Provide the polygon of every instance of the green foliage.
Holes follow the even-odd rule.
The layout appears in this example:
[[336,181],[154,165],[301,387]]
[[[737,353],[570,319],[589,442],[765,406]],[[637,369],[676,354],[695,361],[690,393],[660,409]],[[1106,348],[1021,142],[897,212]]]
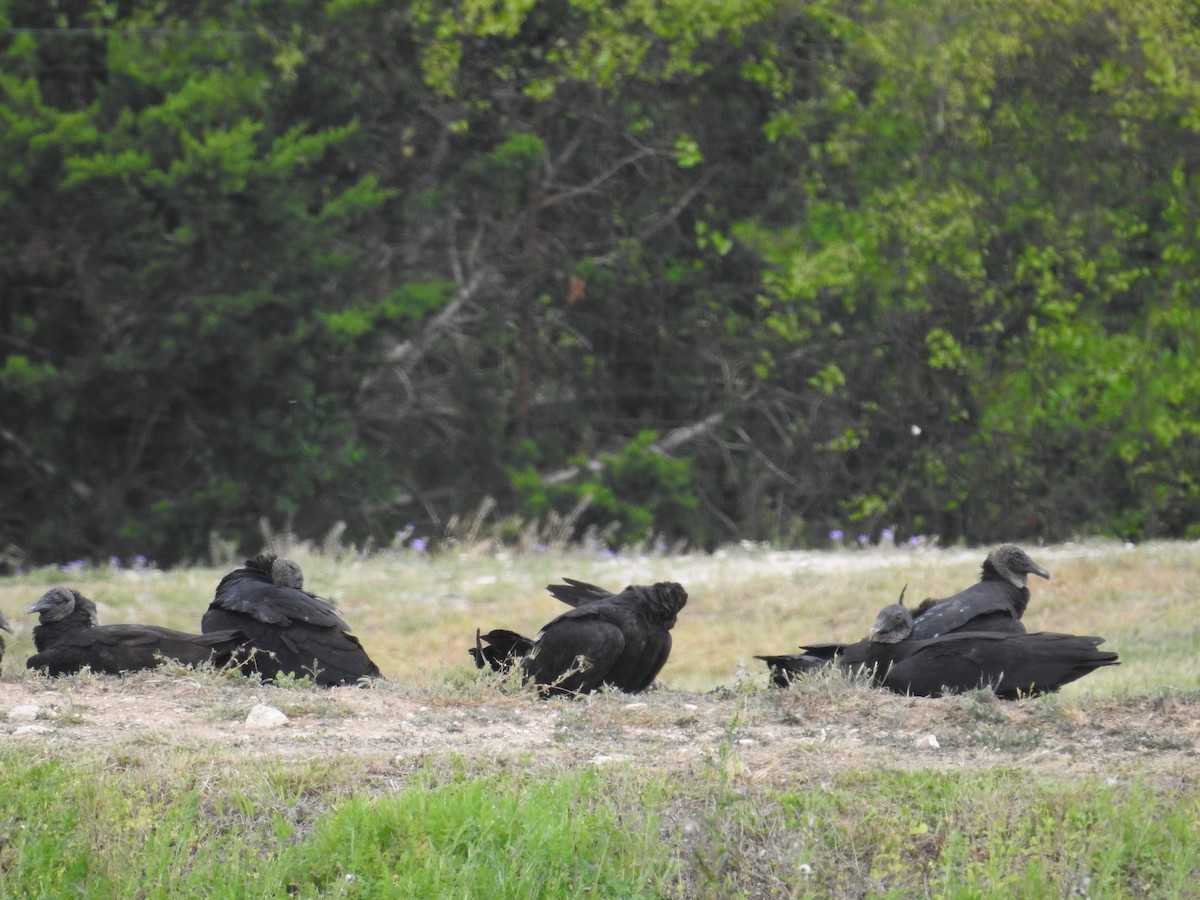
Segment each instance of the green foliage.
[[[37,560],[146,553],[167,563],[203,553],[211,530],[252,542],[262,515],[315,535],[344,520],[357,541],[381,540],[416,519],[430,530],[506,490],[512,512],[572,508],[585,496],[632,541],[657,532],[704,544],[737,538],[814,540],[845,521],[980,542],[1105,532],[1132,538],[1194,534],[1200,385],[1194,372],[1200,178],[1194,130],[1200,119],[1200,30],[1175,0],[960,3],[734,0],[617,5],[575,0],[409,4],[397,12],[371,0],[89,4],[3,0],[0,84],[0,541]],[[691,428],[709,418],[682,459],[653,458],[640,434]],[[541,475],[574,465],[584,477],[544,490],[522,447],[532,445]]]
[[693,489],[692,460],[686,457],[669,458],[654,447],[658,435],[652,431],[644,431],[617,453],[599,455],[594,461],[580,457],[572,461],[581,476],[559,484],[546,484],[532,467],[510,473],[513,488],[521,499],[523,511],[530,517],[543,518],[551,511],[564,516],[583,504],[587,509],[577,520],[577,530],[580,534],[589,528],[607,529],[611,524],[617,527],[605,533],[612,547],[642,543],[658,532],[672,539],[703,544],[704,533],[693,515],[699,502]]

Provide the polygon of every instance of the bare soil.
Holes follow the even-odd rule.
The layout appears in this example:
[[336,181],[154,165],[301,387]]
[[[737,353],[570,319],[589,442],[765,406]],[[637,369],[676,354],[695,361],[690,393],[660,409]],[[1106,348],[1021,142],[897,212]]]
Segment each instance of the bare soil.
[[[701,694],[660,689],[643,695],[602,694],[576,701],[541,701],[528,692],[490,680],[422,691],[387,682],[366,688],[273,687],[207,672],[161,670],[118,678],[85,675],[56,680],[32,676],[0,683],[0,734],[8,742],[48,756],[88,749],[103,755],[148,751],[194,750],[292,760],[346,755],[403,765],[434,757],[455,756],[492,765],[582,765],[629,761],[656,769],[711,764],[720,758],[740,778],[817,781],[849,770],[883,768],[978,769],[1016,766],[1035,775],[1066,778],[1093,776],[1122,780],[1135,777],[1166,785],[1200,779],[1200,697],[1176,692],[1160,696],[1098,699],[1070,693],[1016,702],[1001,702],[984,693],[936,699],[899,697],[831,676],[783,691],[748,685]],[[285,712],[288,721],[273,728],[247,725],[247,714],[259,703]]]

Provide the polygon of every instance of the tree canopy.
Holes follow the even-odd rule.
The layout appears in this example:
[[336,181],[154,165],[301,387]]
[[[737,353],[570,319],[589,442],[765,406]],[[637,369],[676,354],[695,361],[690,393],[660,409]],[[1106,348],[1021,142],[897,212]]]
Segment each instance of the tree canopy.
[[341,521],[355,540],[387,542],[409,523],[432,535],[485,501],[526,520],[582,509],[575,526],[602,525],[614,545],[659,536],[699,547],[744,538],[786,545],[824,543],[831,529],[981,542],[1111,534],[1129,538],[1200,536],[1200,402],[1197,210],[1200,205],[1200,30],[1190,5],[1174,0],[971,0],[701,0],[614,4],[580,0],[408,0],[198,0],[174,5],[132,0],[0,0],[0,546],[10,560],[144,554],[166,563],[203,557],[214,535],[249,546],[262,518],[316,538]]

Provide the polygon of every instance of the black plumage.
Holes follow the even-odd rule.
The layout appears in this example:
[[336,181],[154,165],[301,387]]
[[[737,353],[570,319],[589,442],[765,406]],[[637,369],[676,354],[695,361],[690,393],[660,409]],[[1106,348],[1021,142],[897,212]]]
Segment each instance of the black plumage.
[[503,629],[495,629],[482,636],[477,628],[475,647],[469,648],[469,653],[473,656],[477,668],[490,668],[495,672],[508,673],[518,661],[529,654],[535,644],[533,640],[514,631]]
[[1054,633],[958,632],[927,639],[913,638],[913,616],[900,604],[892,604],[881,611],[867,639],[845,646],[836,658],[839,665],[850,672],[866,671],[874,684],[898,693],[929,697],[990,687],[998,697],[1008,700],[1055,691],[1101,667],[1119,664],[1118,654],[1098,649],[1104,638]]
[[[1050,580],[1050,573],[1031,559],[1026,552],[1012,544],[1004,544],[991,551],[982,563],[980,580],[969,588],[947,598],[926,598],[911,615],[911,640],[921,640],[959,632],[994,632],[1020,634],[1027,632],[1022,620],[1030,599],[1027,578],[1031,573]],[[844,653],[852,644],[829,642],[802,646],[800,654],[756,656],[769,666],[774,684],[785,688],[795,676],[824,668]],[[898,603],[903,604],[904,590]]]
[[913,613],[913,639],[924,639],[961,631],[1024,633],[1026,629],[1021,620],[1030,600],[1030,593],[1026,583],[1028,575],[1033,574],[1049,580],[1050,573],[1031,559],[1026,552],[1011,544],[1004,544],[991,551],[982,565],[980,581],[970,587],[948,598],[924,600]]
[[[957,632],[923,640],[913,637],[912,618],[902,606],[887,607],[873,629],[861,664],[872,669],[875,682],[895,692],[921,696],[939,696],[946,692],[958,692],[989,687],[1003,700],[1054,692],[1100,667],[1119,664],[1118,654],[1098,649],[1104,638],[1056,633]],[[858,665],[858,648],[842,655],[842,665]]]
[[232,655],[247,639],[244,633],[234,630],[197,635],[158,626],[138,624],[99,625],[95,603],[73,590],[63,587],[56,587],[47,592],[27,612],[39,614],[39,624],[33,628],[33,639],[38,652],[27,660],[27,668],[45,671],[54,676],[76,673],[86,667],[97,673],[116,674],[154,668],[170,659],[190,666],[205,663],[222,666],[229,662]]
[[326,686],[353,684],[366,677],[382,676],[337,610],[329,602],[303,589],[303,573],[294,561],[274,555],[258,555],[222,578],[200,624],[204,633],[238,628],[249,636],[249,643],[234,658],[245,673],[257,672],[267,682],[289,673],[298,677],[311,676],[315,684]]
[[[475,646],[467,649],[475,661],[476,668],[489,668],[496,672],[505,673],[510,672],[516,662],[528,655],[534,646],[534,640],[511,630],[496,629],[482,635],[477,628]],[[565,577],[562,584],[547,585],[547,591],[558,600],[574,608],[614,596],[610,590],[591,584]]]
[[569,606],[574,608],[594,602],[616,596],[613,592],[593,584],[565,577],[562,584],[552,584],[547,586],[547,591],[554,597]]
[[522,665],[526,678],[535,682],[544,695],[586,693],[608,685],[627,692],[641,692],[649,687],[668,659],[672,643],[670,632],[687,600],[687,594],[681,585],[670,581],[647,586],[629,586],[620,593],[602,597],[596,596],[555,618],[542,629]]
[[[765,661],[772,673],[772,681],[775,686],[784,688],[788,687],[796,676],[826,668],[839,660],[849,648],[865,648],[868,641],[861,641],[856,644],[841,642],[827,642],[807,644],[800,647],[802,653],[781,655],[759,655],[754,658]],[[896,604],[889,605],[878,615],[870,633],[878,639],[879,635],[886,633],[890,634],[901,625],[894,610],[904,610],[903,603],[907,588],[906,584],[902,589]],[[903,616],[911,627],[911,616],[905,609]],[[860,651],[852,649],[851,656],[855,655]]]
[[[13,635],[13,630],[11,625],[2,613],[0,613],[0,630],[6,631]],[[5,643],[2,637],[0,637],[0,662],[2,662],[5,648]]]
[[763,660],[770,669],[773,686],[787,688],[797,676],[823,669],[833,664],[849,644],[836,642],[811,645],[801,648],[804,652],[797,654],[769,655],[755,655],[755,659]]

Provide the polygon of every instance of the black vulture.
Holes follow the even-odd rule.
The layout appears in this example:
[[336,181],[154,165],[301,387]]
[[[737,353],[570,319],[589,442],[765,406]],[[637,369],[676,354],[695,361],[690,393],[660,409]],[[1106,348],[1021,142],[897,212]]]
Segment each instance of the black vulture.
[[96,607],[92,601],[75,591],[64,587],[54,587],[26,611],[39,614],[39,624],[33,628],[33,639],[38,652],[27,660],[27,668],[46,671],[53,676],[72,674],[86,667],[97,673],[114,674],[156,668],[168,659],[192,666],[210,662],[216,666],[226,665],[235,651],[247,641],[246,634],[236,630],[197,635],[157,626],[137,624],[99,625]]
[[[2,613],[0,613],[0,630],[6,631],[13,635],[13,630],[11,625]],[[5,643],[2,637],[0,637],[0,662],[2,662],[5,648]]]
[[913,636],[911,615],[901,606],[892,606],[882,611],[859,663],[857,644],[854,654],[848,650],[841,658],[841,665],[864,665],[873,668],[875,682],[895,692],[921,696],[939,696],[946,691],[957,692],[990,687],[1002,700],[1053,692],[1103,666],[1120,664],[1116,653],[1096,649],[1105,641],[1102,637],[1050,633],[974,632],[962,631],[922,640]]
[[1024,551],[1012,544],[1004,544],[991,551],[983,562],[980,579],[977,583],[953,596],[941,599],[927,598],[913,612],[913,639],[924,639],[961,631],[1024,633],[1026,629],[1021,621],[1030,599],[1030,593],[1026,583],[1029,573],[1050,580],[1050,573],[1031,559]]
[[[778,687],[787,688],[796,676],[826,668],[839,660],[850,647],[867,647],[867,641],[861,641],[857,644],[837,642],[812,643],[801,646],[802,653],[782,655],[760,655],[753,657],[765,661],[771,671],[773,684]],[[911,617],[903,605],[907,584],[901,590],[897,603],[888,606],[878,615],[870,633],[878,639],[882,635],[889,636],[895,633],[900,626],[900,616],[896,613],[897,609],[904,610],[903,616],[911,627]]]
[[244,566],[223,577],[201,622],[204,633],[238,628],[249,636],[249,642],[234,658],[245,673],[258,672],[265,682],[289,673],[298,677],[311,676],[316,685],[329,686],[351,684],[368,677],[382,676],[336,609],[329,602],[304,590],[302,570],[293,560],[275,555],[260,555],[247,560]]
[[475,647],[469,648],[469,653],[473,656],[477,669],[488,667],[497,672],[504,673],[510,672],[516,662],[529,654],[535,644],[533,640],[514,631],[503,629],[495,629],[482,635],[477,628]]
[[874,684],[898,693],[930,697],[982,688],[991,688],[999,698],[1009,700],[1053,692],[1103,666],[1120,664],[1116,653],[1097,650],[1104,638],[1053,633],[957,632],[927,639],[912,638],[913,616],[900,604],[892,604],[881,611],[867,639],[845,646],[837,658],[842,669],[868,672]]
[[803,648],[804,652],[799,654],[771,655],[755,655],[755,659],[763,660],[771,670],[772,682],[776,687],[787,688],[796,676],[826,668],[835,662],[840,654],[850,645],[845,643],[830,642],[819,644],[809,645]]
[[[508,673],[516,662],[529,654],[534,644],[533,639],[507,629],[495,629],[483,635],[477,628],[475,646],[467,650],[475,660],[476,667],[481,669],[487,667],[497,672]],[[564,583],[547,585],[547,591],[558,600],[574,608],[614,596],[611,591],[588,583],[564,577]]]
[[542,628],[530,653],[522,663],[525,676],[536,683],[543,695],[588,693],[606,685],[628,692],[642,692],[651,685],[668,658],[672,643],[670,631],[687,600],[687,593],[681,585],[670,581],[647,586],[630,586],[620,593],[604,597],[594,597],[559,616]]
[[[1004,544],[991,551],[982,564],[980,581],[968,588],[947,598],[927,598],[912,612],[912,640],[921,640],[964,631],[1023,634],[1027,631],[1021,620],[1030,600],[1026,576],[1033,574],[1050,580],[1050,573],[1031,559],[1026,552],[1012,544]],[[833,642],[805,645],[801,654],[754,657],[764,660],[771,669],[774,684],[785,688],[795,675],[817,670],[829,665],[851,645]]]

